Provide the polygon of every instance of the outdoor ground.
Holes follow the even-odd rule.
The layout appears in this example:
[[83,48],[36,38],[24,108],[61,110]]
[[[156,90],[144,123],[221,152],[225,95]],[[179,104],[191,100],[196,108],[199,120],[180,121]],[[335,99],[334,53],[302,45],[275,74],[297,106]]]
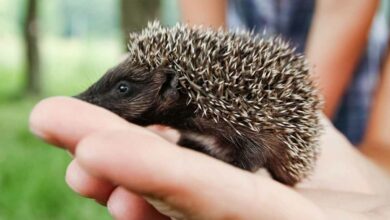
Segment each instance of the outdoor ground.
[[23,72],[23,48],[19,39],[0,39],[0,174],[0,220],[39,220],[54,219],[58,220],[79,219],[110,219],[105,209],[94,202],[80,197],[71,191],[64,182],[64,176],[67,165],[71,156],[62,150],[51,147],[36,138],[28,131],[28,115],[34,105],[42,98],[55,95],[74,95],[86,88],[110,67],[117,63],[121,52],[119,43],[114,40],[108,41],[98,40],[82,42],[75,40],[64,40],[44,39],[41,50],[43,66],[43,95],[39,97],[27,96],[22,96]]

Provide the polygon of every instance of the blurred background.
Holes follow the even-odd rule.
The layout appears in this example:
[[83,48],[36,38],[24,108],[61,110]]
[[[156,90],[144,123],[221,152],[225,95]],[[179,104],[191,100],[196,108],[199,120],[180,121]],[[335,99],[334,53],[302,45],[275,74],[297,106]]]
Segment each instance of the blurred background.
[[74,95],[85,89],[101,76],[109,68],[115,65],[126,50],[126,39],[128,32],[137,30],[144,26],[148,20],[158,19],[165,24],[174,24],[178,18],[177,4],[175,0],[66,0],[0,0],[0,194],[0,220],[23,219],[29,220],[40,219],[110,219],[105,209],[94,202],[83,199],[71,191],[64,182],[65,169],[70,158],[65,152],[49,147],[31,135],[28,129],[28,115],[35,103],[44,97],[58,95]]
[[[64,219],[110,219],[105,209],[94,202],[79,197],[66,186],[63,176],[71,157],[61,150],[49,147],[30,133],[28,127],[28,116],[33,106],[44,97],[60,95],[74,95],[86,89],[111,67],[117,64],[126,51],[126,40],[129,32],[140,30],[147,22],[158,18],[164,25],[172,25],[179,20],[178,0],[0,0],[0,220],[25,219],[29,220]],[[363,152],[376,160],[378,154],[390,172],[390,161],[386,155],[390,155],[390,141],[388,134],[390,122],[388,115],[390,83],[390,56],[388,50],[390,35],[390,5],[388,0],[356,1],[332,1],[339,10],[330,10],[325,13],[318,13],[318,23],[314,22],[313,36],[315,49],[309,52],[308,58],[316,65],[316,73],[325,79],[329,79],[330,85],[318,83],[333,94],[341,76],[352,76],[343,81],[334,103],[333,116],[335,125],[356,145],[363,145]],[[298,52],[305,52],[306,39],[314,12],[314,0],[275,1],[271,0],[188,0],[182,7],[184,21],[195,24],[200,23],[208,25],[245,28],[260,32],[265,29],[271,34],[281,34],[297,46]],[[383,151],[366,147],[383,142]],[[366,124],[369,120],[368,126],[371,133],[362,141],[365,134]],[[351,30],[352,24],[358,25],[361,29]],[[377,101],[372,102],[375,90],[378,95]],[[374,106],[371,114],[371,104],[380,103]],[[378,5],[370,8],[366,5]],[[381,69],[385,62],[387,67]],[[374,116],[370,121],[368,115]]]

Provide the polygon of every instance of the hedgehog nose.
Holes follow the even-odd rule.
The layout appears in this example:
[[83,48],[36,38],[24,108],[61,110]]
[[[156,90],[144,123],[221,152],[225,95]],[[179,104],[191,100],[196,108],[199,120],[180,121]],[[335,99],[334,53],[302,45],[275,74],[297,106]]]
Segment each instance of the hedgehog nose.
[[77,95],[71,96],[72,97],[80,100],[87,101],[87,96],[82,93]]
[[82,94],[79,94],[71,97],[84,101],[85,101],[89,103],[98,105],[99,103],[99,99],[97,97],[84,94],[85,93],[80,93]]
[[81,96],[81,94],[79,94],[77,95],[71,96],[72,98],[81,99],[82,99]]

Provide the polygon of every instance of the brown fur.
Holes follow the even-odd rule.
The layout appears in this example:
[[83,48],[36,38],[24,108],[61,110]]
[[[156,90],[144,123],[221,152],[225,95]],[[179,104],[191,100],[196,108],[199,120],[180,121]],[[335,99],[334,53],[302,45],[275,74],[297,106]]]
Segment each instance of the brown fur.
[[[195,113],[196,106],[186,104],[187,97],[181,90],[177,88],[177,79],[174,70],[168,69],[159,69],[149,72],[145,68],[129,67],[125,62],[111,70],[97,82],[84,92],[76,97],[91,103],[105,108],[117,114],[130,122],[145,126],[153,124],[161,124],[170,126],[182,132],[182,136],[178,144],[210,155],[243,169],[253,171],[260,167],[267,167],[273,177],[279,181],[289,185],[295,184],[297,180],[282,169],[284,161],[287,161],[284,143],[278,139],[276,134],[270,132],[258,133],[244,127],[235,125],[233,129],[232,125],[222,120],[217,123],[211,120],[207,120],[199,113]],[[185,135],[189,131],[201,134],[207,134],[214,137],[217,145],[227,151],[227,155],[212,155],[211,152],[207,151],[207,147],[193,140]],[[132,93],[125,97],[118,96],[115,91],[115,85],[121,81],[128,81],[132,87]],[[236,128],[243,135],[237,135]]]

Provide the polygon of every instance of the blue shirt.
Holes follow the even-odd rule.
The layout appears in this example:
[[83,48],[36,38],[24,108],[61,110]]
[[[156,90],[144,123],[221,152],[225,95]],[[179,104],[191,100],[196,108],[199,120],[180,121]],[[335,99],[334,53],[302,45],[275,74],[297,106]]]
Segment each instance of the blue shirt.
[[[383,13],[377,13],[372,26],[366,48],[360,59],[359,65],[355,69],[352,80],[344,94],[342,100],[333,120],[334,125],[354,144],[359,144],[364,135],[367,122],[373,97],[373,93],[376,87],[381,65],[387,45],[388,33],[385,17]],[[304,51],[315,7],[315,0],[229,0],[228,15],[227,19],[229,27],[234,28],[238,27],[261,32],[265,31],[268,35],[281,35],[293,45],[297,48],[297,51],[303,53]]]

